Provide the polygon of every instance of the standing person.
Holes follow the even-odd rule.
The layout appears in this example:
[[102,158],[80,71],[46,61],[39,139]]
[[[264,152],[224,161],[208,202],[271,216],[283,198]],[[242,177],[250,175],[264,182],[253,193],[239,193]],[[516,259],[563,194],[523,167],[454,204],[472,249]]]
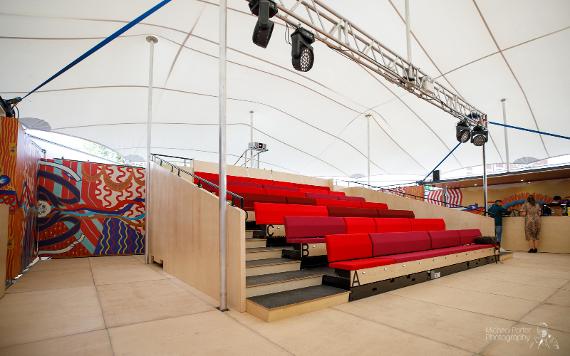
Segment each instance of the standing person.
[[523,205],[521,212],[525,218],[525,236],[527,241],[529,241],[529,253],[537,253],[537,242],[539,239],[538,235],[539,235],[541,224],[540,216],[541,210],[540,206],[535,200],[534,195],[529,195],[526,202]]
[[495,222],[495,236],[499,249],[501,244],[502,236],[502,228],[503,216],[511,215],[507,209],[502,206],[503,203],[502,200],[496,200],[492,206],[488,210],[489,215],[494,218]]

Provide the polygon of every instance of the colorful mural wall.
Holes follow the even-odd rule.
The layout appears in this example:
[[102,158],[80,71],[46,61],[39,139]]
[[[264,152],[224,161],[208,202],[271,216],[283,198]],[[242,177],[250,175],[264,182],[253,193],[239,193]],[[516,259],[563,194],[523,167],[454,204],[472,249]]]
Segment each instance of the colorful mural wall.
[[23,128],[15,118],[0,117],[0,203],[9,205],[10,209],[7,254],[6,279],[12,279],[18,275],[33,261],[37,254],[36,247],[37,236],[36,221],[36,190],[38,163],[43,153],[25,133]]
[[38,205],[39,255],[57,258],[111,255],[144,254],[145,182],[144,168],[57,159],[40,161],[38,192]]

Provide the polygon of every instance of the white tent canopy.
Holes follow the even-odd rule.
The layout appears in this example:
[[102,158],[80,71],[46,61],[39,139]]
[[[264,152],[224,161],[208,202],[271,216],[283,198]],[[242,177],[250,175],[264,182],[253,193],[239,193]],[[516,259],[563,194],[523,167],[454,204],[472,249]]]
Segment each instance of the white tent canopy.
[[[262,158],[262,167],[321,176],[347,176],[366,172],[366,112],[373,113],[371,156],[373,174],[426,174],[455,144],[455,118],[373,74],[317,41],[314,45],[316,62],[312,70],[304,74],[293,69],[284,25],[278,21],[267,49],[255,46],[250,39],[255,22],[245,0],[230,0],[228,19],[228,163],[234,163],[249,143],[249,110],[255,110],[255,140],[267,143],[269,150]],[[125,155],[145,155],[149,45],[144,39],[149,34],[160,39],[155,49],[153,152],[213,161],[217,159],[218,29],[218,9],[216,1],[175,0],[20,104],[20,116],[40,118],[48,122],[53,131],[99,142]],[[570,57],[570,2],[566,0],[474,0],[411,1],[413,63],[489,115],[489,120],[502,122],[501,98],[507,98],[508,124],[570,136],[570,71],[566,70]],[[154,5],[159,0],[86,0],[16,1],[0,0],[0,40],[3,50],[0,59],[0,93],[3,97],[22,96],[90,47]],[[340,1],[330,0],[326,3],[398,53],[405,54],[404,0]],[[509,130],[510,161],[523,157],[548,158],[570,153],[570,143],[566,140]],[[440,168],[448,171],[481,163],[481,149],[465,143]],[[491,140],[487,146],[488,162],[505,162],[503,128],[490,126]]]

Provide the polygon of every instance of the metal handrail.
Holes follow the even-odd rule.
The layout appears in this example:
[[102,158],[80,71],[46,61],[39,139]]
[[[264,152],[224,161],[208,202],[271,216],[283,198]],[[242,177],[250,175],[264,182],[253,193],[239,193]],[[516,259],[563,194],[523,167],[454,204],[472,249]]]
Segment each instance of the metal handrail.
[[[163,163],[169,165],[172,174],[176,168],[178,177],[181,172],[186,174],[192,177],[198,181],[197,186],[202,188],[204,183],[211,188],[213,188],[219,192],[220,187],[216,184],[191,172],[188,171],[168,161],[159,157],[180,158],[178,159],[193,160],[189,158],[177,156],[173,156],[158,154],[151,153],[151,157],[153,162],[159,161],[158,164],[162,167]],[[227,189],[227,194],[231,196],[230,203],[231,201],[232,206],[236,206],[236,201],[239,202],[239,206],[242,210],[244,206],[244,197],[237,194],[228,190]]]
[[[379,190],[383,192],[387,192],[396,195],[415,198],[413,199],[418,200],[422,200],[426,201],[442,203],[445,207],[458,208],[469,209],[469,207],[455,204],[431,198],[423,197],[399,191],[394,189],[371,185],[369,184],[356,181],[346,181],[346,182],[359,184],[371,188],[375,190]],[[488,216],[488,213],[485,208],[483,214]]]

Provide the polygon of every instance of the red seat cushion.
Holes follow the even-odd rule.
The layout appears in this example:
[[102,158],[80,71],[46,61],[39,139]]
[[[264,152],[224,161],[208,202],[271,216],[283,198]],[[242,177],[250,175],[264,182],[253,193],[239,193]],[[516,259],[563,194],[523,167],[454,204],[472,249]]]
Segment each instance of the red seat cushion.
[[482,236],[481,231],[478,229],[465,229],[459,231],[460,238],[461,240],[461,244],[470,244],[474,242],[474,239]]
[[461,241],[458,230],[449,230],[445,231],[430,231],[429,235],[431,239],[431,249],[437,249],[449,247],[457,246],[461,245]]
[[378,215],[378,217],[395,218],[415,218],[414,211],[404,210],[380,209],[377,209]]
[[376,233],[370,234],[373,246],[373,256],[381,256],[429,250],[431,246],[430,237],[427,232],[392,232],[388,233]]
[[284,224],[284,216],[326,216],[329,214],[325,206],[321,206],[290,204],[282,204],[260,203],[256,202],[254,205],[256,221],[257,224]]
[[329,263],[332,262],[359,259],[372,257],[372,244],[368,234],[339,234],[337,235],[329,235],[325,236],[327,251],[327,256]]
[[377,217],[377,210],[369,208],[345,207],[329,206],[327,208],[329,216],[352,217]]
[[344,219],[346,226],[346,233],[350,234],[355,233],[372,233],[376,231],[376,225],[373,218],[361,217],[345,217]]
[[343,218],[338,217],[318,216],[286,216],[284,219],[285,231],[288,242],[289,239],[302,238],[323,237],[330,234],[342,234],[346,233],[346,227]]
[[354,207],[360,207],[361,202],[357,201],[340,200],[330,199],[322,199],[318,198],[316,199],[316,203],[317,205],[330,206],[335,206]]
[[411,223],[410,221],[415,219],[401,218],[375,218],[376,228],[376,232],[406,232],[411,231]]
[[445,223],[443,219],[411,219],[412,227],[412,231],[440,231],[445,230]]
[[334,262],[329,264],[329,267],[337,269],[346,270],[358,270],[367,268],[371,268],[379,266],[389,265],[397,262],[391,258],[377,257],[374,258],[370,258],[354,260]]
[[388,205],[384,203],[372,202],[362,202],[362,205],[360,205],[364,208],[372,208],[377,209],[384,210],[388,209]]
[[339,197],[339,200],[347,200],[352,201],[365,202],[365,198],[361,197],[351,196],[345,196],[343,197]]
[[492,245],[470,245],[468,246],[456,246],[444,248],[435,249],[424,251],[412,252],[408,253],[383,256],[384,257],[393,259],[398,263],[418,260],[458,253],[493,247]]
[[333,195],[325,193],[320,193],[322,192],[317,193],[311,192],[306,192],[308,193],[304,193],[307,198],[319,199],[338,200],[338,196]]

